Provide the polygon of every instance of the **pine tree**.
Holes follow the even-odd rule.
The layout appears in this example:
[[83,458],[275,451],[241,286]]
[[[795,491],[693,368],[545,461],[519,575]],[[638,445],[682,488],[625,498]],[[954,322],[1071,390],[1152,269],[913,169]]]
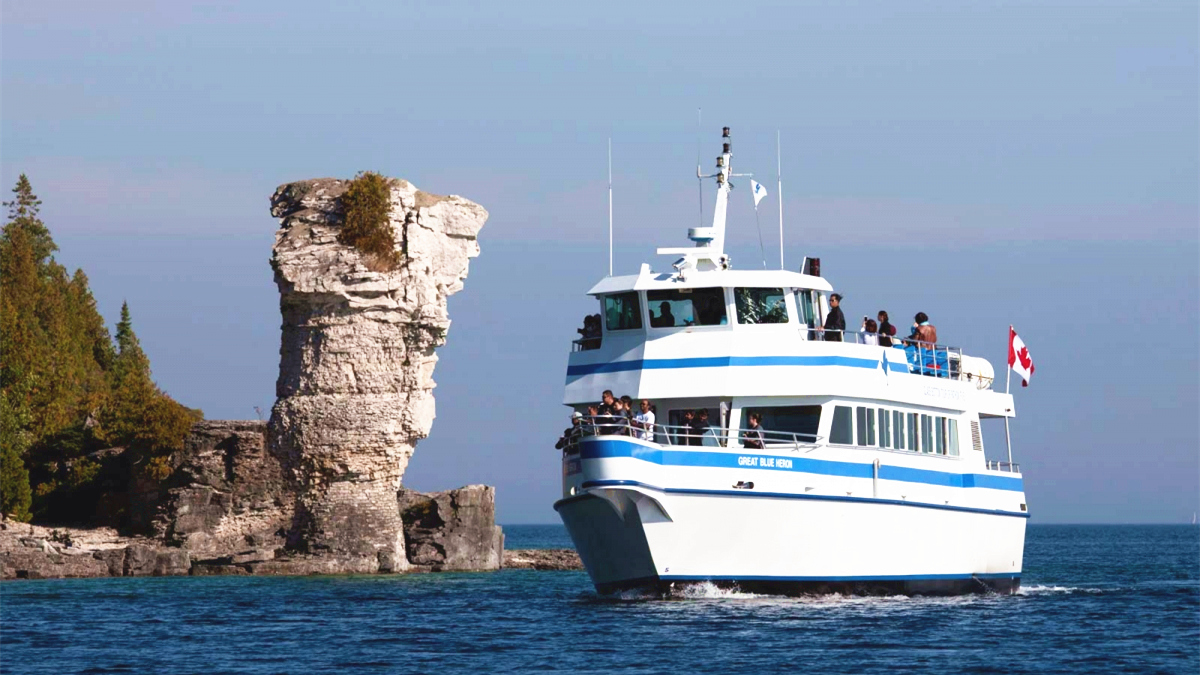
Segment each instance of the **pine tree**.
[[14,226],[24,230],[30,236],[35,259],[41,261],[50,257],[59,248],[54,244],[48,229],[38,217],[42,202],[33,194],[30,182],[25,174],[21,174],[16,185],[12,191],[15,195],[14,201],[3,202],[9,209],[9,226]]
[[[76,521],[88,518],[103,488],[95,481],[101,467],[86,454],[107,446],[123,446],[146,458],[147,476],[162,480],[170,472],[165,453],[182,445],[182,440],[200,413],[176,403],[153,383],[149,362],[135,334],[128,305],[123,306],[115,343],[96,307],[86,276],[80,269],[72,275],[52,257],[58,249],[39,217],[40,202],[24,174],[17,183],[0,240],[0,510],[27,521],[31,514]],[[117,484],[129,482],[118,477]]]
[[25,466],[18,449],[6,443],[0,450],[0,511],[20,522],[28,522],[31,518],[32,498],[29,473]]

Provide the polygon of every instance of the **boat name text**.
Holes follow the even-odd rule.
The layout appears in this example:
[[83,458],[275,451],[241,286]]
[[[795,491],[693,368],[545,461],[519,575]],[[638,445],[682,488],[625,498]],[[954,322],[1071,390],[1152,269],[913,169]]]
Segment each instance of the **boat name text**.
[[738,466],[783,469],[793,469],[793,461],[787,458],[783,458],[760,456],[738,456]]

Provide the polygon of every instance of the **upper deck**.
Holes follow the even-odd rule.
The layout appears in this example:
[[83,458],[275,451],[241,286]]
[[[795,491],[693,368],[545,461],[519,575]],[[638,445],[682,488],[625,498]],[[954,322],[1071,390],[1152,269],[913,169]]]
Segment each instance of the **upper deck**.
[[834,396],[891,400],[926,406],[977,411],[985,416],[1012,416],[1012,396],[991,391],[992,368],[985,360],[963,355],[959,349],[943,345],[915,344],[906,349],[859,343],[859,333],[848,330],[841,341],[827,341],[821,327],[828,312],[831,285],[820,277],[784,271],[714,270],[686,275],[654,273],[645,265],[638,275],[606,278],[589,291],[600,303],[600,335],[576,340],[568,364],[564,403],[574,406],[596,400],[604,389],[651,399],[766,396]]
[[868,344],[858,339],[856,316],[846,318],[848,333],[836,336],[822,329],[830,310],[831,284],[819,275],[779,270],[733,270],[724,248],[727,207],[733,175],[731,131],[726,126],[715,173],[706,177],[716,179],[716,199],[711,227],[689,228],[688,237],[694,246],[659,249],[660,254],[678,256],[668,272],[654,272],[644,263],[637,275],[604,278],[588,292],[599,301],[600,314],[589,316],[568,360],[564,403],[578,407],[597,400],[604,389],[644,399],[730,399],[754,397],[841,397],[892,401],[933,408],[976,412],[987,417],[1012,417],[1012,396],[991,391],[993,369],[985,359],[964,356],[959,348],[914,342],[907,349]]

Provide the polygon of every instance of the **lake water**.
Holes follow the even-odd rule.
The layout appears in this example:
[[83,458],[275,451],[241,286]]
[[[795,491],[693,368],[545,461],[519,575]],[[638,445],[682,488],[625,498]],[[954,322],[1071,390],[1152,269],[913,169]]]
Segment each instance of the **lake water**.
[[[952,672],[969,673],[1200,672],[1200,528],[1189,526],[1029,526],[1022,591],[1018,595],[947,598],[785,598],[748,595],[702,587],[681,601],[597,597],[583,572],[504,571],[493,573],[352,577],[266,578],[158,578],[26,581],[0,584],[0,670],[4,673],[160,673],[183,674],[534,672],[608,673],[614,669],[637,673]],[[557,526],[508,526],[508,548],[569,546],[564,530]]]

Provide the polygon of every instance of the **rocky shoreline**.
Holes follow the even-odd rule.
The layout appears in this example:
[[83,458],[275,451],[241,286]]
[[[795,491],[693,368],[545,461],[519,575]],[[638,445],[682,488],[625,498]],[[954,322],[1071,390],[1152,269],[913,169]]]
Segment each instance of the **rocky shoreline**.
[[[0,520],[0,580],[156,576],[305,575],[355,573],[348,560],[336,560],[320,556],[296,556],[276,557],[276,550],[252,549],[220,557],[196,559],[187,548],[166,546],[155,540],[143,537],[122,537],[113,528],[53,528]],[[521,549],[503,551],[502,562],[495,569],[523,569],[540,571],[583,570],[577,553],[570,549]],[[415,564],[404,569],[405,573],[451,571],[443,566]],[[364,567],[358,573],[372,573]]]
[[495,488],[478,484],[426,495],[403,487],[403,475],[418,442],[429,435],[435,416],[433,371],[450,326],[446,298],[462,289],[471,259],[480,254],[476,237],[488,216],[482,207],[460,197],[428,194],[402,179],[385,179],[390,203],[381,225],[393,234],[396,265],[380,268],[369,255],[341,241],[349,180],[317,179],[281,185],[271,198],[271,214],[280,220],[270,263],[280,295],[282,326],[277,398],[268,421],[203,421],[195,425],[181,446],[166,458],[166,477],[152,479],[137,473],[114,502],[113,516],[78,521],[122,528],[56,529],[0,520],[0,579],[121,576],[357,574],[495,570],[505,566],[528,569],[581,569],[572,551],[504,551],[504,533],[495,523]]

